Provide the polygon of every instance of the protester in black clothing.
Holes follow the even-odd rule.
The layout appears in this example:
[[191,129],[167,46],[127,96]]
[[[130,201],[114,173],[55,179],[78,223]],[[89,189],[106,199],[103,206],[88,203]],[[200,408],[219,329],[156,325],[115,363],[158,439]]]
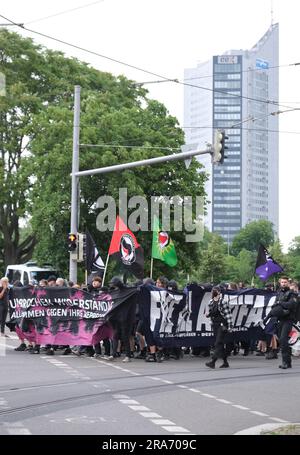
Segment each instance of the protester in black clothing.
[[[94,298],[95,297],[104,292],[106,291],[102,288],[102,277],[98,276],[94,276],[91,285],[88,286],[88,292],[92,294]],[[104,356],[102,356],[106,359],[108,359],[110,355],[111,347],[111,343],[109,338],[105,338],[104,340],[103,338]],[[85,352],[86,350],[87,354],[92,353],[95,351],[94,357],[98,357],[101,356],[101,346],[100,342],[94,345],[94,351],[90,347],[86,347]]]
[[213,331],[215,338],[215,347],[213,355],[211,361],[204,364],[210,368],[215,368],[215,364],[218,358],[223,358],[223,363],[219,368],[228,368],[229,366],[227,359],[227,355],[225,349],[224,342],[226,333],[232,329],[232,321],[231,312],[227,301],[223,300],[220,288],[216,287],[212,289],[212,298],[209,303],[208,309],[209,309],[207,316],[211,318]]
[[290,289],[288,277],[280,277],[279,284],[280,285],[275,302],[264,321],[266,323],[270,317],[276,317],[279,323],[278,325],[279,341],[282,357],[282,363],[278,368],[286,369],[292,367],[291,356],[291,349],[289,345],[289,334],[295,321],[297,305],[297,294]]
[[1,279],[0,296],[0,332],[1,332],[0,336],[7,336],[9,335],[5,335],[5,324],[8,311],[8,303],[9,283],[8,279],[5,277]]
[[[114,330],[113,347],[113,356],[111,356],[111,360],[112,359],[117,356],[117,352],[119,340],[121,340],[123,346],[125,351],[125,357],[122,362],[130,362],[131,360],[130,338],[132,334],[135,321],[135,315],[136,311],[135,306],[129,306],[128,312],[124,307],[124,311],[120,313],[109,318],[109,322],[110,322]],[[109,290],[121,290],[125,288],[125,286],[121,279],[117,277],[113,277],[109,283]]]

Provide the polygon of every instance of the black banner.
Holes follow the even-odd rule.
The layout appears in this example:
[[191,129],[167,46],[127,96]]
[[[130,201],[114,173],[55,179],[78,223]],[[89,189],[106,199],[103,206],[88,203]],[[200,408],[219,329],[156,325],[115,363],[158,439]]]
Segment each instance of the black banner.
[[[210,319],[206,317],[208,304],[211,297],[211,288],[193,284],[188,286],[183,292],[173,292],[147,285],[141,288],[140,299],[141,313],[146,324],[150,325],[155,344],[166,347],[185,346],[208,346],[214,343]],[[233,331],[226,336],[226,341],[244,341],[257,338],[262,329],[260,323],[269,311],[275,300],[275,294],[264,290],[251,288],[240,291],[225,291],[224,298],[228,300],[231,309],[233,322]]]
[[9,304],[9,311],[11,320],[10,324],[16,323],[18,329],[25,333],[27,338],[40,344],[75,345],[91,345],[111,335],[111,330],[106,323],[110,318],[115,318],[121,313],[127,312],[135,303],[136,288],[126,288],[94,296],[84,291],[73,288],[49,287],[44,288],[28,286],[27,287],[11,289]]

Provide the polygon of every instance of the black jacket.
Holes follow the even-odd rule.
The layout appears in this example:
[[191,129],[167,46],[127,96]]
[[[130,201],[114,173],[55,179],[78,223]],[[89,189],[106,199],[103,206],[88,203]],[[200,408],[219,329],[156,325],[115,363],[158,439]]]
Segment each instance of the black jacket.
[[277,294],[275,302],[272,307],[266,319],[268,319],[271,317],[276,317],[280,321],[284,321],[289,320],[296,321],[297,307],[299,305],[298,300],[297,294],[290,290],[285,291],[281,289]]

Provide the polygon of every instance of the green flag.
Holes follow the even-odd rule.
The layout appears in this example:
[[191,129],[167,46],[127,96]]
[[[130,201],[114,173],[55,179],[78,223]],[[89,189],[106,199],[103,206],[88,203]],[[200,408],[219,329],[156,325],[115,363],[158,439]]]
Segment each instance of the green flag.
[[174,244],[170,237],[168,233],[160,230],[159,221],[156,216],[154,218],[153,234],[152,247],[152,258],[158,259],[164,262],[169,266],[174,267],[177,263],[177,257]]

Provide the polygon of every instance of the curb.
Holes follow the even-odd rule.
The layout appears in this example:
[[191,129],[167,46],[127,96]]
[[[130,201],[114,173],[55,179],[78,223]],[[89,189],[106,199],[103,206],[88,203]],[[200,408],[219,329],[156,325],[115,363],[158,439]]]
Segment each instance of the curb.
[[290,423],[285,423],[279,424],[281,423],[275,424],[264,424],[253,427],[248,428],[244,430],[242,430],[234,434],[235,435],[260,435],[264,431],[270,431],[288,426],[293,425],[298,425],[300,424],[288,422]]

